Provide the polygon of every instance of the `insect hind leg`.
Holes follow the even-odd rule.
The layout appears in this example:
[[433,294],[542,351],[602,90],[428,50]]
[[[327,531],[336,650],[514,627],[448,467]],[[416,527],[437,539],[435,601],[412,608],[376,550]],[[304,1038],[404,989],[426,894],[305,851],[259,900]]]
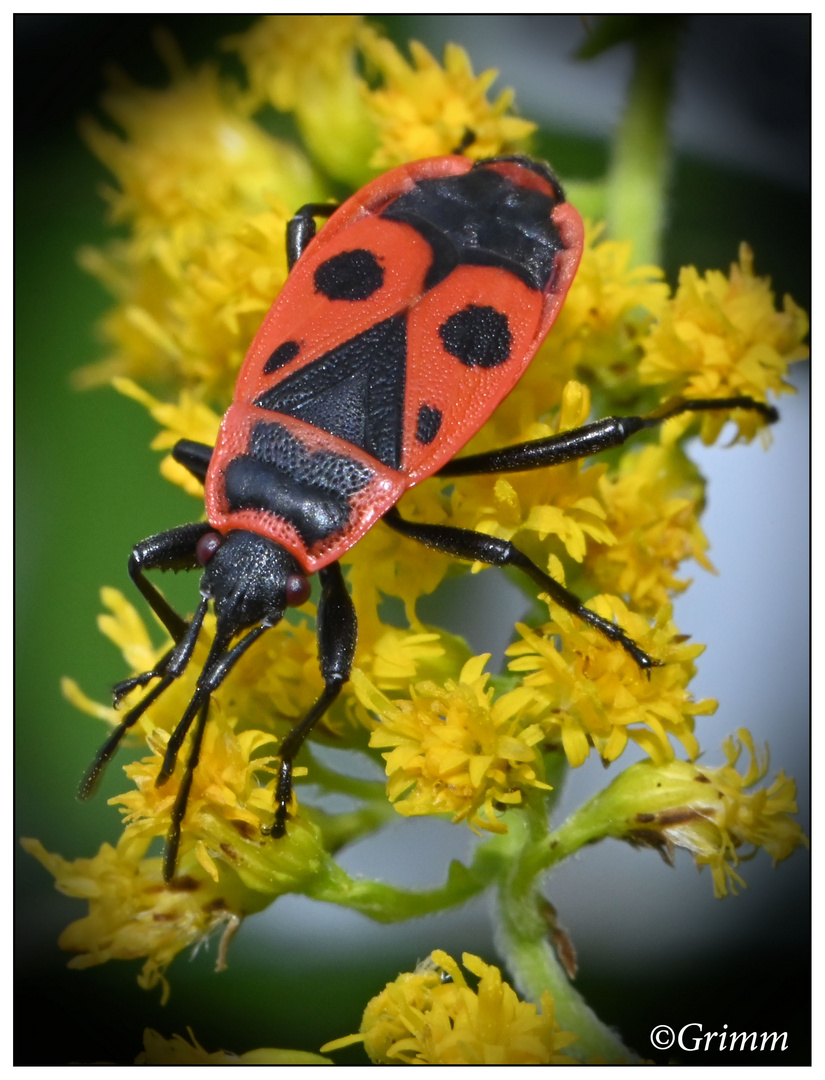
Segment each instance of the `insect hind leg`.
[[666,420],[687,412],[725,411],[738,408],[758,412],[769,425],[778,421],[778,411],[772,406],[745,396],[714,399],[672,399],[652,413],[640,416],[608,417],[541,439],[516,444],[499,449],[452,459],[438,470],[437,476],[450,477],[506,472],[517,472],[549,467],[586,458],[605,450],[620,446],[639,431],[659,426]]
[[487,534],[457,527],[407,522],[394,507],[382,517],[386,524],[400,533],[427,546],[465,560],[482,562],[501,567],[515,567],[527,575],[559,605],[624,649],[642,670],[649,673],[652,668],[661,666],[661,662],[651,657],[616,624],[603,618],[583,605],[571,591],[556,581],[510,542]]

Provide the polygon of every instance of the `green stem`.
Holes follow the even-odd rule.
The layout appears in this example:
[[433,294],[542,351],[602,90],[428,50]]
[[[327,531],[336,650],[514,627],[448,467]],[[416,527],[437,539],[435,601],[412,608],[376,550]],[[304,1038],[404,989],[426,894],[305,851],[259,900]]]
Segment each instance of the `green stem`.
[[459,862],[451,863],[447,881],[444,886],[428,891],[413,891],[401,889],[381,882],[353,879],[330,858],[323,872],[310,882],[304,892],[313,899],[333,903],[356,910],[378,922],[391,923],[434,913],[460,904],[481,892],[487,884],[484,876],[473,872]]
[[614,141],[612,162],[608,180],[608,224],[612,235],[619,239],[632,239],[634,243],[633,261],[637,264],[660,264],[670,153],[667,119],[673,92],[674,70],[679,23],[675,18],[656,19],[646,32],[635,38],[635,62],[626,109]]
[[552,838],[548,836],[545,823],[532,817],[509,823],[509,834],[501,839],[510,850],[508,859],[502,854],[499,864],[503,871],[498,880],[498,943],[517,987],[523,996],[539,1004],[543,991],[549,991],[554,998],[556,1019],[562,1029],[574,1032],[579,1040],[566,1051],[586,1061],[598,1057],[610,1062],[632,1062],[637,1058],[610,1028],[600,1020],[569,981],[550,943],[548,922],[545,917],[546,902],[537,888],[537,876],[547,864]]
[[574,1032],[579,1038],[565,1052],[584,1061],[601,1058],[610,1063],[638,1061],[635,1054],[624,1045],[618,1035],[600,1020],[569,981],[548,940],[548,925],[540,913],[536,894],[516,899],[502,890],[500,896],[499,943],[507,958],[507,965],[521,994],[531,1000],[540,1002],[542,992],[548,989],[554,998],[556,1020],[563,1030]]

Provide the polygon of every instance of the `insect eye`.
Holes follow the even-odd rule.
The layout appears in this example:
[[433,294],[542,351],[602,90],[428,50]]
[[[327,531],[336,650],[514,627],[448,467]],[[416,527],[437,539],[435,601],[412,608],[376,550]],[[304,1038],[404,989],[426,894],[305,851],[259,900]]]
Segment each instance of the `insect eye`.
[[304,575],[298,574],[292,574],[288,576],[286,584],[286,602],[288,606],[300,606],[308,600],[311,592],[311,586],[308,580]]
[[217,550],[222,544],[225,538],[219,532],[208,532],[199,539],[196,546],[196,557],[198,562],[201,566],[205,566],[212,558]]

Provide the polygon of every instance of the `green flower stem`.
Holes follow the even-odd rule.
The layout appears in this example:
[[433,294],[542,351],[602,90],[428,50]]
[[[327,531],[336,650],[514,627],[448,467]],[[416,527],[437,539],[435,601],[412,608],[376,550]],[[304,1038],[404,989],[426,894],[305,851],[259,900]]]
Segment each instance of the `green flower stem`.
[[[626,839],[629,828],[640,808],[653,813],[679,805],[674,799],[672,786],[660,778],[653,795],[649,794],[651,786],[656,780],[656,767],[647,761],[631,766],[618,774],[606,788],[596,794],[568,817],[557,830],[550,834],[537,847],[533,856],[538,864],[544,869],[554,866],[582,848],[605,838]],[[654,772],[653,781],[648,778]]]
[[585,1061],[598,1057],[612,1063],[636,1061],[637,1057],[606,1024],[600,1020],[569,981],[548,939],[548,925],[540,910],[540,895],[536,889],[522,896],[512,895],[504,885],[499,892],[498,942],[507,959],[507,965],[520,992],[529,999],[540,1002],[542,991],[549,990],[555,1001],[555,1017],[561,1028],[576,1033],[578,1042],[570,1046],[566,1052]]
[[451,862],[447,883],[442,887],[423,892],[404,890],[381,882],[353,879],[330,858],[323,869],[303,890],[312,899],[333,903],[356,910],[380,923],[392,923],[431,914],[460,904],[481,892],[487,883],[483,876],[476,874],[457,861]]
[[498,944],[520,993],[539,1004],[543,991],[548,990],[554,998],[556,1019],[562,1028],[576,1033],[579,1041],[568,1050],[585,1061],[599,1056],[609,1062],[634,1061],[635,1056],[609,1027],[600,1020],[570,983],[549,941],[549,926],[544,913],[547,905],[537,886],[538,876],[550,862],[557,861],[555,838],[558,834],[548,834],[544,815],[531,814],[508,821],[508,834],[490,842],[498,848],[500,873],[497,882],[498,920]]
[[673,91],[675,55],[680,23],[676,18],[655,19],[647,31],[635,37],[635,65],[629,90],[627,106],[614,141],[612,162],[608,180],[608,223],[611,234],[617,239],[633,239],[633,257],[635,264],[659,264],[666,207],[666,192],[670,159],[667,118]]

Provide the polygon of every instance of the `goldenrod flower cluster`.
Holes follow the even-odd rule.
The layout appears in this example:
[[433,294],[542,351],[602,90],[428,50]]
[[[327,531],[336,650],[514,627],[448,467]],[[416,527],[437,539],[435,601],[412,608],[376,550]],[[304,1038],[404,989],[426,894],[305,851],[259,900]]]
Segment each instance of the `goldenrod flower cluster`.
[[479,656],[466,662],[457,683],[449,679],[442,685],[427,681],[411,686],[411,698],[390,699],[374,688],[359,670],[352,679],[360,701],[380,719],[370,737],[370,746],[390,749],[384,756],[388,778],[387,795],[405,817],[449,812],[455,822],[467,820],[472,826],[494,832],[506,832],[495,809],[520,805],[525,787],[550,789],[542,780],[543,762],[536,746],[545,737],[541,726],[524,718],[532,695],[522,687],[501,695],[495,701],[483,669],[490,656]]
[[[759,754],[747,729],[740,729],[737,738],[727,738],[723,748],[728,764],[719,768],[676,760],[660,765],[648,760],[631,765],[592,802],[579,809],[560,830],[562,844],[575,835],[574,845],[592,842],[598,835],[611,836],[642,846],[656,847],[671,862],[677,846],[691,852],[699,869],[710,865],[715,895],[720,898],[747,886],[737,869],[739,863],[762,847],[776,863],[788,857],[797,846],[807,846],[807,840],[792,815],[797,811],[795,782],[780,772],[769,787],[747,791],[766,777],[769,763],[767,750]],[[745,748],[750,760],[742,774],[735,768]]]
[[[360,1042],[374,1064],[475,1064],[480,1065],[575,1064],[575,1060],[561,1051],[578,1040],[574,1033],[563,1031],[555,1019],[553,996],[545,991],[539,1006],[521,1000],[496,967],[471,954],[463,953],[462,962],[476,986],[471,986],[459,964],[443,950],[435,950],[413,972],[403,973],[367,1004],[359,1034],[336,1039],[321,1048],[324,1054]],[[241,1054],[224,1051],[207,1052],[189,1029],[189,1040],[177,1034],[168,1039],[148,1028],[144,1034],[144,1049],[136,1058],[135,1064],[166,1065],[265,1064],[326,1064],[330,1058],[300,1051],[261,1048]]]
[[[133,732],[147,754],[124,769],[132,787],[114,800],[124,815],[121,841],[71,863],[31,840],[27,848],[54,874],[61,891],[89,900],[89,915],[70,926],[60,941],[81,968],[113,958],[144,959],[142,986],[165,985],[165,971],[176,953],[295,890],[353,905],[376,916],[402,896],[375,882],[343,883],[333,850],[386,820],[388,801],[401,816],[442,814],[502,840],[516,814],[543,816],[549,760],[580,766],[592,751],[614,764],[632,741],[650,757],[614,781],[622,839],[688,847],[712,871],[718,895],[739,882],[736,849],[745,842],[783,859],[803,838],[792,821],[793,785],[781,775],[771,787],[742,794],[765,776],[746,732],[739,735],[753,757],[745,778],[737,774],[732,743],[725,768],[698,767],[694,717],[714,711],[715,701],[694,701],[689,686],[702,645],[689,645],[672,620],[671,599],[688,586],[682,566],[689,558],[710,569],[700,523],[704,486],[678,440],[693,420],[686,414],[599,464],[577,461],[548,470],[446,481],[432,478],[404,496],[402,510],[409,519],[457,525],[514,541],[535,563],[585,596],[591,609],[620,627],[662,665],[644,675],[624,650],[543,597],[528,623],[515,628],[506,674],[490,676],[462,639],[422,623],[416,604],[457,567],[453,561],[378,524],[342,561],[358,614],[359,636],[352,680],[312,737],[371,756],[386,767],[387,787],[351,781],[305,759],[286,839],[269,840],[279,741],[316,701],[322,689],[311,602],[262,636],[216,692],[185,816],[176,877],[166,885],[148,844],[166,834],[182,771],[155,787],[166,743],[187,705],[214,626],[208,617],[189,670],[147,710]],[[113,221],[128,227],[127,237],[81,257],[115,299],[101,327],[109,355],[79,375],[82,384],[108,381],[148,410],[159,426],[154,448],[168,452],[180,437],[212,443],[248,344],[286,278],[284,227],[298,206],[330,197],[330,179],[355,189],[386,166],[464,148],[473,157],[529,151],[530,123],[514,115],[512,92],[487,99],[494,71],[475,76],[465,51],[450,45],[442,63],[413,42],[409,58],[358,16],[277,16],[224,43],[244,64],[249,82],[242,89],[212,64],[191,71],[167,36],[157,40],[171,77],[167,88],[147,90],[119,76],[102,102],[121,134],[89,119],[82,131],[115,180],[105,193]],[[806,316],[786,297],[781,311],[746,245],[728,274],[684,268],[673,296],[657,267],[633,266],[631,244],[589,226],[581,266],[558,321],[524,377],[470,445],[477,451],[575,428],[591,417],[591,390],[603,409],[654,408],[674,396],[708,398],[746,394],[760,401],[788,390],[786,365],[805,356]],[[496,968],[465,954],[476,990],[446,953],[434,953],[431,964],[390,984],[367,1008],[360,1036],[374,1062],[560,1063],[574,1035],[557,1028],[549,993],[537,1005],[520,1001]],[[151,669],[168,646],[154,646],[141,616],[121,594],[107,588],[100,625],[134,673]],[[338,822],[304,804],[302,776],[361,799],[365,810]],[[747,441],[764,425],[758,413],[738,410],[702,417],[702,438],[711,443],[729,418]],[[262,105],[293,114],[303,148],[273,137],[258,120]],[[196,1043],[166,1042],[151,1033],[145,1060],[204,1060]],[[65,693],[77,706],[113,727],[121,716],[66,681]],[[200,486],[166,454],[160,471],[199,499]],[[485,886],[481,876],[445,885],[443,907]],[[549,836],[537,865],[548,866],[562,849]],[[386,617],[387,598],[403,605],[407,623]]]
[[471,987],[457,962],[442,950],[435,950],[414,972],[402,974],[366,1005],[360,1034],[337,1040],[321,1048],[326,1052],[360,1041],[375,1064],[466,1064],[485,1065],[572,1064],[575,1060],[561,1052],[578,1038],[574,1033],[561,1030],[555,1019],[553,998],[547,991],[542,995],[540,1011],[535,1004],[520,1000],[510,985],[502,979],[500,969],[467,952],[462,955],[462,964],[478,981],[476,988]]

